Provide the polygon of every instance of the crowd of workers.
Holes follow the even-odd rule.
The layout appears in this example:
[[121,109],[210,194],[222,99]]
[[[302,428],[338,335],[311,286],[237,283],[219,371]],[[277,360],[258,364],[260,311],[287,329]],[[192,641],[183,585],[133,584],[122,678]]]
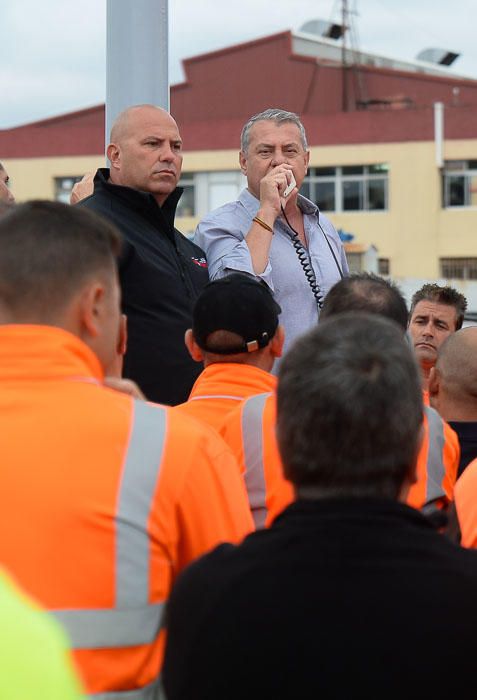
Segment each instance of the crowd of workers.
[[14,204],[4,166],[0,167],[0,517],[5,537],[0,539],[0,621],[0,697],[10,700],[33,697],[70,700],[86,695],[103,700],[388,697],[407,696],[458,697],[473,686],[472,650],[477,624],[477,448],[477,327],[462,328],[467,301],[457,290],[428,283],[413,296],[409,310],[397,285],[371,274],[349,275],[342,244],[330,221],[299,193],[309,160],[305,130],[296,114],[272,108],[252,117],[242,130],[240,164],[248,185],[236,200],[201,220],[193,243],[174,228],[183,147],[177,124],[167,112],[147,104],[129,108],[114,123],[107,152],[111,166],[77,184],[71,205],[42,201]]

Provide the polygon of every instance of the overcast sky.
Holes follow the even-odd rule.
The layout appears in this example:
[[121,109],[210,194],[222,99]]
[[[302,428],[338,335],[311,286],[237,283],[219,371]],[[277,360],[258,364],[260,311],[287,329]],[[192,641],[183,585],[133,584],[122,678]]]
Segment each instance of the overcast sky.
[[[0,128],[10,127],[105,102],[106,0],[0,0]],[[360,48],[398,58],[413,59],[421,49],[429,47],[446,48],[462,54],[449,71],[477,78],[477,42],[476,38],[477,0],[352,0],[348,4],[358,12],[354,19]],[[339,0],[169,0],[170,68],[171,84],[182,81],[181,59],[287,29],[297,30],[307,20],[319,18],[340,21]]]

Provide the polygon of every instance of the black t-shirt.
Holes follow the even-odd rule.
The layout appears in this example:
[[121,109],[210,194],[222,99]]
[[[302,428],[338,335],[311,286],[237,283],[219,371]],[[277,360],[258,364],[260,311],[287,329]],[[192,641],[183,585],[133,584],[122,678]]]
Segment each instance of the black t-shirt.
[[197,296],[208,281],[208,271],[204,252],[174,228],[175,210],[183,190],[177,187],[161,208],[151,194],[108,183],[109,171],[101,168],[96,174],[94,194],[79,203],[115,223],[124,236],[122,252],[118,262],[122,296],[122,308],[128,319],[128,344],[124,362],[123,376],[135,380],[150,401],[173,405],[186,401],[196,378],[202,369],[202,364],[192,361],[184,344],[184,333],[192,324],[192,309]]

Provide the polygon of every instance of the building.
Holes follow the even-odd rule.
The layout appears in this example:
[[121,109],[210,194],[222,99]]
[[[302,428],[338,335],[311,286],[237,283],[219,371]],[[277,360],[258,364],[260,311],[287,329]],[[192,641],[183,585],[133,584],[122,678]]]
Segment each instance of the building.
[[[308,33],[287,31],[188,59],[184,63],[185,81],[171,88],[171,110],[179,123],[185,146],[182,184],[186,189],[180,204],[178,226],[185,232],[192,232],[202,214],[237,196],[245,181],[238,168],[239,135],[244,122],[251,115],[268,107],[280,107],[300,113],[307,130],[311,154],[309,173],[302,192],[317,202],[339,229],[352,233],[362,252],[377,248],[380,272],[398,278],[477,280],[477,250],[474,238],[477,227],[477,80],[454,75],[441,65],[420,61],[404,62],[348,49],[343,67],[337,41]],[[35,197],[66,198],[75,178],[104,164],[104,105],[22,126],[0,131],[0,160],[5,161],[18,200]]]

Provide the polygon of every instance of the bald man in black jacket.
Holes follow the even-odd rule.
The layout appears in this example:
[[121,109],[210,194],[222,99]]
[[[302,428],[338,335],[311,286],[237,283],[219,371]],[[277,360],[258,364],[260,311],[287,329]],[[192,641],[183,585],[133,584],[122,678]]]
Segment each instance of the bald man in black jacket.
[[182,161],[182,143],[176,122],[166,111],[151,105],[141,105],[130,108],[119,115],[112,128],[111,139],[107,152],[112,167],[98,170],[94,180],[94,193],[80,203],[114,222],[125,237],[119,263],[119,271],[122,294],[122,308],[128,319],[128,341],[123,374],[137,383],[150,401],[172,405],[186,401],[193,384],[203,366],[192,360],[184,344],[184,333],[192,324],[192,309],[197,296],[208,281],[207,263],[203,251],[174,228],[175,211],[182,192],[176,185],[180,177]]

